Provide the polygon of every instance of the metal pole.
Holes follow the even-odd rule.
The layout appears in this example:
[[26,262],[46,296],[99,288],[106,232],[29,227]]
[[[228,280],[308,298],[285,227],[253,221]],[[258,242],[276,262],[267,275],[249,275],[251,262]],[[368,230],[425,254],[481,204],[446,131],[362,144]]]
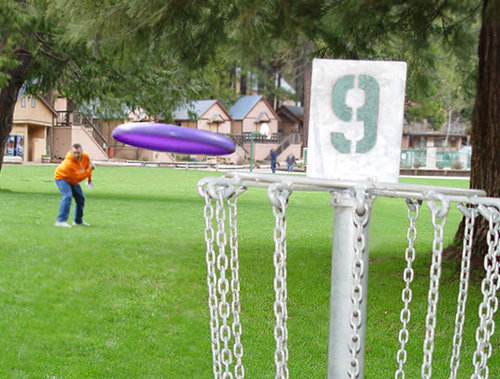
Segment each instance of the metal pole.
[[[348,371],[352,355],[349,349],[352,332],[350,322],[352,306],[351,295],[353,287],[353,281],[354,245],[356,237],[356,229],[354,224],[353,215],[356,204],[354,196],[350,193],[344,193],[333,198],[331,203],[335,206],[334,215],[334,222],[332,256],[331,291],[329,338],[328,367],[328,379],[349,379]],[[357,356],[359,371],[357,378],[362,379],[364,375],[364,362],[366,319],[367,281],[368,277],[368,223],[364,230],[364,236],[366,243],[365,253],[363,255],[364,271],[361,281],[363,293],[360,309],[362,313],[361,327],[358,331],[360,338],[360,350]],[[367,212],[371,211],[370,205]]]

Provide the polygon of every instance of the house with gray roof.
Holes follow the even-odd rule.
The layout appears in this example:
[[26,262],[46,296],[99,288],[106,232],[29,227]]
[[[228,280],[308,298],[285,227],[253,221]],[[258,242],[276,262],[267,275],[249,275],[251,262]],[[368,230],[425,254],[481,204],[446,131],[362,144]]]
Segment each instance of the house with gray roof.
[[280,117],[279,126],[279,131],[283,136],[287,136],[294,133],[302,135],[303,133],[304,109],[303,107],[288,105],[283,105],[278,109],[277,113]]
[[247,95],[242,97],[229,109],[229,113],[233,119],[232,134],[242,134],[254,132],[260,132],[263,124],[267,124],[270,135],[278,133],[278,121],[279,117],[267,100],[261,95]]
[[[269,159],[269,153],[271,148],[277,152],[279,161],[285,160],[287,155],[292,154],[299,159],[303,150],[299,133],[295,133],[289,137],[297,136],[300,138],[282,138],[283,136],[278,130],[279,116],[273,108],[262,95],[248,95],[242,97],[229,109],[233,122],[232,131],[233,137],[240,135],[244,147],[250,152],[250,140],[254,141],[253,152],[256,160],[262,160]],[[269,129],[269,136],[251,134],[254,132],[262,132],[262,128]]]
[[227,134],[231,133],[231,117],[229,113],[221,102],[217,100],[198,100],[196,101],[192,101],[181,106],[174,111],[173,116],[176,124],[180,126],[194,128],[223,134]]

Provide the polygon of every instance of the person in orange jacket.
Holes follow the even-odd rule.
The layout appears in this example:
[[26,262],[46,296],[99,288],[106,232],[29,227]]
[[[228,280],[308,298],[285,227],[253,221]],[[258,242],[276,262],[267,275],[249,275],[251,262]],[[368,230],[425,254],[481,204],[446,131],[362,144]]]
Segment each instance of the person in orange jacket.
[[87,178],[90,185],[92,182],[92,172],[96,167],[90,162],[90,158],[88,154],[84,152],[80,144],[75,143],[67,154],[63,162],[56,167],[55,174],[55,180],[58,188],[62,196],[59,211],[55,225],[61,227],[72,227],[67,221],[73,196],[75,199],[75,212],[73,225],[91,226],[83,221],[83,212],[85,200],[81,187],[79,183]]

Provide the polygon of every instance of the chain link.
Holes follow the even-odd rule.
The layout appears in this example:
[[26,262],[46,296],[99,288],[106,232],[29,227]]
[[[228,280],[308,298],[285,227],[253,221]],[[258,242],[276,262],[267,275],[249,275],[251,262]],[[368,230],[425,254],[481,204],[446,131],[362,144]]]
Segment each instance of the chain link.
[[477,216],[477,208],[472,206],[467,208],[464,204],[459,204],[458,207],[465,217],[464,238],[463,243],[460,278],[460,284],[457,302],[457,310],[455,318],[455,329],[453,339],[453,347],[452,356],[450,362],[450,379],[456,379],[458,370],[460,363],[460,354],[462,342],[463,328],[465,317],[466,301],[467,301],[470,266],[474,229],[475,219]]
[[216,257],[213,244],[215,235],[212,223],[214,214],[211,197],[203,187],[203,193],[205,201],[204,213],[205,223],[206,258],[207,268],[207,281],[209,297],[208,301],[210,316],[211,345],[212,349],[213,373],[215,379],[221,378],[220,345],[219,330],[217,289],[217,279],[215,267]]
[[430,270],[430,282],[428,296],[428,305],[425,323],[426,327],[423,348],[423,361],[421,369],[421,378],[428,379],[432,377],[432,361],[434,346],[434,337],[435,333],[437,305],[439,296],[439,284],[441,273],[441,265],[443,246],[443,232],[449,207],[449,203],[445,197],[441,195],[437,195],[441,205],[439,206],[432,200],[428,202],[428,206],[431,210],[432,222],[434,233],[432,249],[432,258]]
[[352,267],[353,285],[351,295],[352,308],[350,318],[351,334],[351,338],[349,342],[349,348],[351,357],[348,368],[348,374],[351,379],[358,378],[360,371],[360,365],[358,357],[361,347],[361,337],[359,334],[363,318],[361,306],[364,297],[362,283],[362,278],[364,274],[364,266],[363,257],[365,252],[366,244],[364,233],[365,228],[369,221],[370,211],[364,191],[361,190],[356,193],[357,206],[353,211],[353,222],[356,229],[355,233],[353,266]]
[[287,322],[287,296],[286,275],[287,277],[286,264],[287,251],[286,242],[286,227],[287,225],[285,216],[288,203],[288,199],[291,191],[272,185],[269,189],[269,194],[273,207],[273,214],[275,218],[275,225],[273,234],[275,245],[275,250],[273,258],[275,270],[274,285],[275,294],[274,311],[276,322],[274,330],[274,336],[276,343],[276,348],[274,357],[276,368],[275,379],[285,379],[289,378],[289,373],[287,365],[288,361],[288,354],[287,341],[288,337]]
[[[198,191],[206,201],[204,209],[207,273],[207,280],[209,296],[210,323],[213,369],[214,379],[240,379],[244,377],[244,368],[242,363],[243,347],[241,343],[240,302],[240,292],[237,221],[237,197],[246,189],[243,187],[236,189],[232,186],[225,183],[207,181],[198,186]],[[226,200],[229,217],[229,239],[230,257],[226,252],[227,245],[226,218]],[[215,214],[216,231],[214,231],[214,216]],[[214,242],[217,246],[217,253],[214,248]],[[215,210],[213,205],[215,200]],[[232,370],[234,365],[234,375]]]
[[238,249],[237,215],[237,198],[232,199],[228,199],[229,220],[230,234],[230,247],[231,253],[230,260],[231,274],[232,272],[231,284],[232,300],[231,307],[233,315],[232,332],[233,332],[234,340],[233,353],[235,357],[235,377],[238,379],[244,378],[244,367],[242,363],[243,349],[241,341],[241,336],[242,330],[239,316],[241,311],[240,300],[239,262]]
[[217,225],[216,240],[218,251],[216,262],[217,268],[219,275],[217,282],[217,292],[220,300],[218,306],[218,312],[221,322],[219,328],[219,332],[222,348],[220,352],[222,368],[222,379],[233,378],[231,370],[231,366],[233,358],[232,351],[229,347],[231,336],[231,329],[228,324],[231,310],[228,302],[229,282],[226,276],[228,265],[228,258],[226,253],[227,237],[225,229],[226,215],[224,200],[224,194],[222,189],[216,189],[217,196],[215,200],[216,206],[216,219]]
[[487,237],[488,251],[484,258],[484,266],[486,273],[481,285],[481,289],[483,296],[483,302],[480,304],[479,311],[480,324],[476,330],[476,337],[477,347],[473,356],[474,372],[470,379],[479,379],[488,378],[489,374],[489,369],[487,365],[487,360],[491,357],[492,349],[490,339],[494,332],[495,326],[494,315],[498,309],[498,299],[496,293],[500,285],[500,246],[499,242],[500,226],[500,213],[494,207],[485,207],[480,205],[478,209],[483,216],[488,220],[489,226]]
[[409,199],[406,199],[407,209],[407,217],[409,221],[409,226],[407,230],[407,237],[408,245],[405,251],[406,267],[403,273],[403,278],[405,285],[401,295],[404,306],[400,313],[400,319],[402,326],[398,336],[400,347],[396,357],[398,368],[395,373],[395,379],[405,379],[405,373],[403,367],[407,360],[407,353],[405,347],[409,339],[409,332],[407,327],[410,321],[411,313],[409,307],[409,305],[412,299],[412,291],[410,287],[414,277],[414,271],[412,265],[415,258],[415,252],[414,245],[417,235],[416,222],[418,218],[420,209],[422,202]]

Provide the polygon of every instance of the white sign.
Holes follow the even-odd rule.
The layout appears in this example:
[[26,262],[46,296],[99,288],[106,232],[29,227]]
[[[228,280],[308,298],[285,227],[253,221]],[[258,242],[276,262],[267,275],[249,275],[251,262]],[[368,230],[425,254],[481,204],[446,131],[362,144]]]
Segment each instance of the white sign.
[[371,178],[377,181],[397,183],[399,175],[406,75],[406,62],[332,60],[314,59],[312,68],[311,101],[309,127],[307,176],[313,178],[358,180]]

